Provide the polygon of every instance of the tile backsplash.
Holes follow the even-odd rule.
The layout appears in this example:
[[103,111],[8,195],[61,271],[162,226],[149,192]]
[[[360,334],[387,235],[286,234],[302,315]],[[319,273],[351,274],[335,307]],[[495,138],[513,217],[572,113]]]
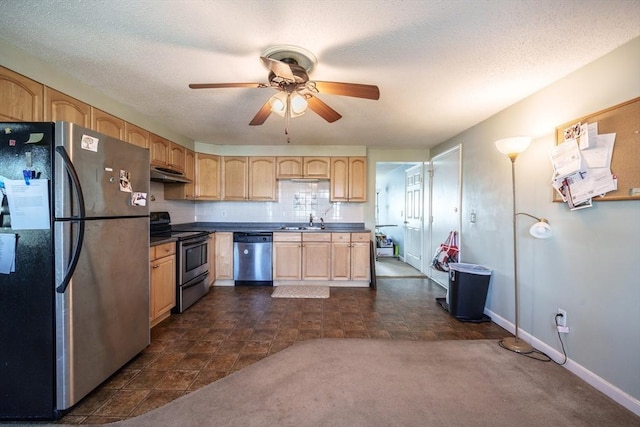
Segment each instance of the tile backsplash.
[[310,213],[314,216],[314,221],[319,222],[322,216],[326,222],[364,222],[364,203],[358,203],[329,202],[329,181],[307,182],[301,182],[282,180],[278,182],[278,202],[241,202],[233,201],[199,202],[164,200],[164,188],[162,183],[151,182],[150,192],[155,200],[150,200],[150,211],[169,211],[173,224],[196,222],[262,222],[291,223],[308,222]]

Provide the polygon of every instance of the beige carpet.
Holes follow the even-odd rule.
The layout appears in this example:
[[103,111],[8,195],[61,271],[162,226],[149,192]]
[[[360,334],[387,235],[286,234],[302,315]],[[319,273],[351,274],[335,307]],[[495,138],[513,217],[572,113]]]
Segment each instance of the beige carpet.
[[376,276],[380,278],[399,277],[409,277],[414,278],[426,276],[410,265],[406,263],[393,258],[378,258],[375,262]]
[[640,418],[603,395],[563,368],[554,364],[535,361],[500,348],[494,340],[460,341],[405,341],[350,339],[320,339],[301,342],[164,406],[141,416],[110,426],[360,426],[639,426]]
[[271,296],[274,298],[330,298],[330,290],[329,286],[315,285],[308,286],[302,285],[283,285],[275,287],[275,288]]

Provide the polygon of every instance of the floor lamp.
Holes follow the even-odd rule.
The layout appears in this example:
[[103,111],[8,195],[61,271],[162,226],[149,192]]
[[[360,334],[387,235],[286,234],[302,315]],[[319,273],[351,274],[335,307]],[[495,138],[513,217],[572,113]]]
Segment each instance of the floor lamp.
[[499,140],[495,142],[497,149],[511,160],[512,198],[513,254],[514,264],[513,268],[514,274],[515,316],[515,336],[506,338],[500,341],[501,346],[511,351],[524,354],[533,352],[533,347],[519,338],[519,302],[518,279],[517,238],[516,229],[516,217],[519,215],[526,215],[538,221],[528,230],[532,236],[538,238],[547,238],[551,236],[551,230],[547,220],[543,218],[539,218],[526,213],[517,213],[516,208],[515,162],[517,156],[527,148],[532,140],[528,137],[512,137]]

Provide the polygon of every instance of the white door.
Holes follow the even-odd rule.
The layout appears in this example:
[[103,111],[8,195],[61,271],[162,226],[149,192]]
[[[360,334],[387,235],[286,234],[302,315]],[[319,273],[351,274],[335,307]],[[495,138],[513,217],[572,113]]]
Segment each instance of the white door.
[[423,165],[417,165],[405,171],[405,199],[406,203],[405,212],[405,261],[420,271],[423,271],[422,260],[422,249],[423,245],[422,241],[423,235],[423,205],[422,195],[423,181],[422,177]]
[[[461,180],[461,148],[458,146],[437,156],[432,159],[431,198],[431,250],[429,256],[432,257],[439,245],[445,241],[450,231],[460,231],[461,217],[460,209],[461,199],[461,190],[460,186]],[[431,278],[447,288],[448,288],[448,273],[439,271],[430,266]]]

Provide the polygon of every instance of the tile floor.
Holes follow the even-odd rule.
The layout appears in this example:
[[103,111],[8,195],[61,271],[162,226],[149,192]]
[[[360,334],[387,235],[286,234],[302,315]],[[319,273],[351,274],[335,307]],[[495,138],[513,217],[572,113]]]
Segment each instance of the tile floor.
[[426,279],[397,278],[393,279],[378,279],[377,290],[366,288],[331,288],[331,297],[327,299],[281,299],[271,298],[272,287],[213,287],[210,293],[184,313],[172,316],[152,329],[150,346],[72,409],[58,422],[73,424],[100,424],[131,418],[163,405],[183,395],[213,382],[300,341],[321,337],[340,338],[369,338],[409,340],[497,339],[510,335],[507,331],[493,323],[464,323],[453,318],[436,303],[435,298],[445,296],[445,290]]

